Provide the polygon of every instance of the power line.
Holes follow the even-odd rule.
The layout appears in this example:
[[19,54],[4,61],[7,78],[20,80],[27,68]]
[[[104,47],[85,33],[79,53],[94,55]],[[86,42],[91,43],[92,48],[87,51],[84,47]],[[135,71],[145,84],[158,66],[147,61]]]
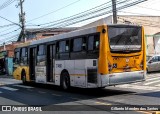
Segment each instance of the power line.
[[[80,16],[78,15],[82,16],[82,15],[94,12],[95,14],[95,10],[97,10],[97,8],[100,8],[98,10],[101,11],[99,10],[104,10],[105,7],[106,9],[106,5],[108,9],[108,3],[112,3],[111,2],[110,0],[109,2],[107,2],[103,4],[102,4],[90,9],[79,13],[65,18],[54,21],[49,22],[41,24],[38,25],[45,25],[57,22],[64,20],[70,19],[73,18],[75,19],[75,17],[78,18],[80,18],[75,16]],[[90,11],[93,10],[92,12]],[[109,7],[111,7],[110,5]],[[96,11],[96,12],[97,12],[97,11]]]
[[160,11],[160,10],[152,8],[142,6],[138,5],[137,6],[137,7],[144,8],[144,9],[148,9],[156,11]]
[[69,4],[58,9],[51,12],[38,17],[30,20],[28,21],[27,22],[27,23],[41,18],[56,12],[63,9],[68,7],[80,1],[81,0],[76,0],[78,1],[75,1]]
[[[91,19],[95,18],[96,17],[102,16],[108,13],[111,13],[112,11],[113,10],[109,10],[104,12],[102,12],[94,15],[93,16],[94,12],[89,12],[92,14],[88,15],[88,13],[84,15],[85,14],[83,14],[79,16],[78,16],[78,19],[75,20],[75,18],[77,18],[77,17],[72,18],[70,18],[67,20],[61,22],[60,20],[59,23],[56,23],[45,27],[49,27],[57,25],[56,28],[63,26],[73,25],[73,24],[77,23]],[[140,3],[145,1],[147,0],[139,0],[132,2],[128,2],[124,5],[118,7],[117,10],[120,10],[125,8],[130,7],[132,6]],[[84,19],[85,16],[90,16],[85,18]],[[119,2],[120,3],[116,5],[118,5],[121,3]],[[97,13],[96,10],[95,12]],[[62,20],[64,20],[63,18]]]
[[15,35],[11,37],[11,39],[4,41],[7,42],[12,41],[18,38],[19,35]]
[[9,25],[4,25],[0,26],[0,30],[2,28],[13,26],[15,24],[7,24]]
[[17,28],[19,29],[16,29],[7,33],[3,34],[0,35],[0,37],[7,35],[19,30],[21,28]]
[[[105,10],[111,7],[111,4],[110,6],[96,10],[95,12],[95,10],[90,12],[88,12],[79,16],[75,18],[76,17],[70,18],[72,19],[65,20],[65,22],[68,21],[66,22],[70,22],[76,19],[84,18],[86,16],[92,15],[103,10]],[[111,13],[112,10],[110,10],[108,11],[103,13],[103,11],[100,15],[98,14],[95,16],[90,17],[92,18],[96,18],[94,17],[98,16],[96,17],[104,15],[108,13]],[[123,1],[121,2],[117,2],[117,6],[118,5],[125,3],[127,1]],[[49,25],[51,26],[58,25],[56,24],[52,24],[54,25]],[[64,21],[61,22],[60,22],[57,24],[61,23],[60,24]],[[90,19],[89,17],[88,19]],[[129,4],[130,4],[130,3],[129,2]],[[119,6],[119,8],[120,8],[120,7]],[[48,27],[48,26],[47,25],[47,27]]]
[[[89,12],[85,13],[82,13],[76,14],[75,18],[74,16],[67,17],[67,18],[56,21],[56,22],[57,23],[50,25],[46,26],[46,27],[53,26],[51,27],[55,26],[53,27],[58,28],[64,27],[75,24],[75,23],[79,23],[87,20],[92,19],[96,17],[102,16],[112,12],[111,8],[110,10],[109,8],[112,6],[110,5],[104,7],[102,4],[103,8],[102,10],[102,7],[98,8],[93,8],[87,11]],[[140,3],[145,1],[147,0],[139,0],[132,2],[128,2],[129,0],[126,2],[126,0],[122,1],[124,2],[117,2],[118,8],[117,6],[117,10],[120,10],[125,8],[130,7],[132,6]],[[53,22],[51,23],[54,23],[55,21]],[[124,5],[125,2],[126,4]],[[107,11],[105,10],[108,9]],[[42,29],[44,28],[39,28]],[[47,30],[42,30],[45,31]],[[92,10],[93,9],[95,10]],[[103,11],[104,10],[106,11]]]
[[0,10],[4,9],[5,8],[11,4],[15,1],[17,0],[9,0],[5,2],[0,6]]
[[21,26],[19,24],[12,21],[1,16],[0,17],[1,18],[7,21],[16,25]]
[[127,11],[119,11],[117,12],[127,13],[136,14],[144,16],[154,16],[152,15],[147,14],[137,13]]
[[2,47],[3,43],[8,44],[10,42],[16,41],[18,38],[19,34],[18,34],[5,38],[7,39],[9,39],[3,42],[3,40],[0,45],[1,45]]
[[[14,38],[19,36],[19,34],[15,34],[17,35],[13,35],[5,38],[6,39],[10,39],[9,40]],[[2,43],[7,42],[1,39],[0,42]],[[8,41],[8,40],[7,40],[7,41]]]
[[13,28],[14,28],[16,27],[11,27],[2,31],[0,31],[0,33],[2,33],[9,30]]

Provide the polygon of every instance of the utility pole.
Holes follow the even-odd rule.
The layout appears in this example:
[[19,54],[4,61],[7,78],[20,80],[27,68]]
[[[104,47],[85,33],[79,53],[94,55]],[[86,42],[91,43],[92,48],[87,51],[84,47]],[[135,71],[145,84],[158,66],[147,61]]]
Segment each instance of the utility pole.
[[116,0],[112,0],[112,5],[113,17],[113,23],[116,24],[117,24],[117,15],[116,4]]
[[23,6],[24,0],[20,0],[20,1],[17,6],[17,7],[20,6],[20,11],[19,18],[21,25],[22,33],[22,37],[23,41],[26,41],[25,34],[25,12],[23,12]]

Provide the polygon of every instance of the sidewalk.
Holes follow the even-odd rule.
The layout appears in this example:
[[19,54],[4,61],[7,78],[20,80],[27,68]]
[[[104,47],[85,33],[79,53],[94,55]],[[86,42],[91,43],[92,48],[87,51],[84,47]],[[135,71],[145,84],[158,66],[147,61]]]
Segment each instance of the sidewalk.
[[13,76],[10,76],[6,74],[4,75],[0,75],[0,78],[8,78],[13,79]]

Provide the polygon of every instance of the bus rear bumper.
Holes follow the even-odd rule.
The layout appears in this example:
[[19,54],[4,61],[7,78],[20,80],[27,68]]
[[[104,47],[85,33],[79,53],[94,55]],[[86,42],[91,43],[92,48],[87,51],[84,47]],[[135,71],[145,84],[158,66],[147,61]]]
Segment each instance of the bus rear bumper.
[[144,81],[146,76],[146,72],[144,71],[133,71],[135,72],[130,72],[116,73],[110,74],[108,75],[109,79],[109,86],[113,85],[117,85],[121,84],[130,83],[142,81]]

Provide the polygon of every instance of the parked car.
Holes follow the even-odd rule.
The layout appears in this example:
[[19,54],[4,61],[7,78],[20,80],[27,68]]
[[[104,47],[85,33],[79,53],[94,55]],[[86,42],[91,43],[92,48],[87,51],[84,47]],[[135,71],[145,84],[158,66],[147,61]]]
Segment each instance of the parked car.
[[147,56],[147,72],[158,71],[160,71],[160,55],[154,55],[150,56]]

